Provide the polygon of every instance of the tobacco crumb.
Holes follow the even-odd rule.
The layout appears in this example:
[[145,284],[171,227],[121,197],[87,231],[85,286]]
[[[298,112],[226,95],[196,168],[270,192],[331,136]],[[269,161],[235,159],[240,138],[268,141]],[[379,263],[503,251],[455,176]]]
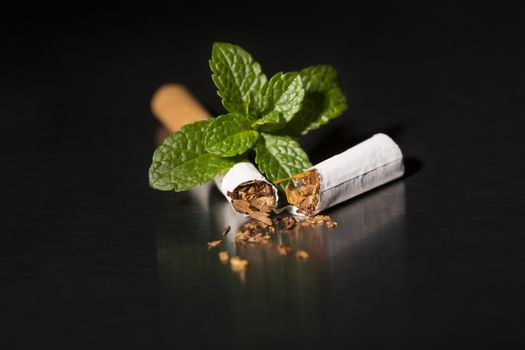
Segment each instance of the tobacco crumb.
[[220,260],[222,264],[227,264],[229,260],[229,253],[226,251],[220,251],[218,254]]
[[289,230],[295,227],[297,223],[297,219],[293,218],[295,217],[288,216],[288,217],[283,218],[283,220],[285,227],[286,230]]
[[282,256],[287,256],[291,254],[292,250],[292,248],[291,247],[281,243],[277,247],[278,253]]
[[330,216],[326,215],[317,215],[313,218],[320,223],[324,223],[328,228],[333,228],[337,226],[337,222],[333,221],[333,220]]
[[279,179],[280,182],[287,180],[297,180],[297,186],[293,184],[288,184],[285,188],[286,195],[288,202],[298,208],[298,212],[310,215],[315,212],[319,202],[320,178],[319,173],[314,168],[305,172],[294,175],[291,179]]
[[216,240],[208,242],[208,248],[210,248],[210,249],[215,247],[219,245],[222,241],[220,240]]
[[301,226],[311,226],[320,224],[324,224],[329,228],[333,228],[337,226],[337,222],[333,221],[331,217],[327,215],[317,215],[313,216],[306,216],[300,223]]
[[326,215],[317,215],[310,219],[316,222],[318,224],[323,223],[329,228],[334,228],[337,226],[337,222],[333,221],[333,220],[330,216]]
[[259,227],[259,222],[255,221],[251,220],[253,221],[249,221],[244,224],[243,225],[244,228],[251,230],[255,229]]
[[248,240],[248,242],[255,243],[261,243],[263,241],[262,234],[260,233],[256,234],[255,236],[251,236]]
[[327,222],[326,221],[326,226],[329,228],[334,228],[338,225],[337,222],[331,221]]
[[[259,227],[263,228],[264,229],[269,227],[271,226],[263,222],[259,222]],[[272,224],[273,226],[273,222],[272,220]]]
[[222,233],[223,236],[225,236],[230,232],[231,228],[231,226],[229,225],[225,227]]
[[309,226],[314,225],[318,223],[314,218],[310,217],[306,217],[301,223],[302,226]]
[[301,260],[305,260],[309,258],[309,255],[306,251],[302,250],[298,250],[296,253],[296,258],[297,258]]
[[315,215],[313,218],[314,220],[322,222],[326,221],[330,221],[332,219],[327,215]]
[[275,206],[276,202],[274,190],[271,184],[264,181],[254,180],[239,184],[233,192],[227,192],[227,194],[232,200],[232,205],[236,211],[248,215],[269,226],[273,225],[270,215],[272,210]]
[[275,233],[275,229],[273,226],[269,226],[262,222],[252,219],[242,225],[237,233],[235,238],[237,243],[243,245],[247,243],[266,244],[271,237],[271,235]]
[[241,257],[235,256],[230,259],[230,263],[232,270],[237,271],[241,271],[247,269],[247,268],[249,265],[249,264],[248,260],[240,258]]

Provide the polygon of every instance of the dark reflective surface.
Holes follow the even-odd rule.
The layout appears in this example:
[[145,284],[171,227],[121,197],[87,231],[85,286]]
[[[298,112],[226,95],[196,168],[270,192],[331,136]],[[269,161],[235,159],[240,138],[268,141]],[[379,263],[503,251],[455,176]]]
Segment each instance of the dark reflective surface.
[[[383,311],[383,317],[373,328],[391,337],[393,332],[406,331],[406,320],[399,320],[397,316],[406,306],[401,296],[406,287],[406,251],[403,233],[405,229],[405,186],[399,181],[329,213],[339,224],[335,230],[322,226],[300,227],[292,231],[279,231],[268,245],[235,245],[233,233],[228,235],[225,244],[208,251],[205,241],[219,238],[224,225],[230,224],[235,233],[235,223],[242,223],[244,219],[236,215],[225,200],[213,188],[210,200],[201,209],[202,192],[194,195],[197,211],[210,219],[205,228],[201,217],[197,216],[187,221],[192,233],[203,230],[199,240],[181,241],[181,232],[163,231],[157,234],[161,294],[169,308],[167,322],[177,324],[179,311],[186,310],[188,319],[194,319],[207,331],[209,345],[213,345],[224,331],[218,324],[226,322],[231,330],[242,335],[231,339],[232,345],[251,346],[257,337],[259,345],[273,346],[283,337],[292,335],[298,345],[326,344],[331,342],[330,334],[341,336],[346,335],[348,324],[343,327],[335,321],[350,314],[366,313],[362,304],[371,295],[361,295],[360,291],[363,287],[372,290],[377,288],[377,304]],[[223,249],[249,260],[250,266],[244,276],[220,263],[216,252]],[[309,260],[300,261],[293,257],[281,257],[275,248],[280,242],[310,253]],[[393,263],[382,269],[368,267],[366,277],[362,275],[363,265],[383,258],[387,253]],[[212,288],[214,297],[195,298],[195,294],[201,293]],[[193,314],[196,309],[210,310],[204,319],[201,313]],[[380,297],[382,288],[387,288],[390,295]]]
[[[5,12],[13,21],[2,32],[0,115],[0,348],[5,349],[65,348],[70,349],[267,348],[408,349],[479,348],[524,348],[525,278],[524,252],[525,160],[525,76],[521,10],[511,7],[470,7],[440,3],[416,7],[394,3],[381,6],[344,4],[333,7],[267,9],[244,18],[213,7],[209,21],[201,20],[204,9],[136,10],[110,9],[80,13],[77,17]],[[237,222],[221,195],[213,187],[185,193],[167,193],[150,190],[146,180],[158,125],[149,112],[149,100],[154,90],[165,81],[181,81],[216,114],[222,112],[207,66],[211,41],[227,40],[241,44],[254,54],[269,74],[322,62],[336,65],[351,105],[346,115],[301,139],[314,164],[381,131],[391,135],[406,155],[407,177],[339,206],[329,212],[340,224],[335,230],[312,228],[275,237],[311,252],[311,258],[304,262],[278,256],[273,245],[238,248],[231,242],[220,247],[250,259],[251,265],[244,278],[219,262],[216,249],[209,251],[205,242],[218,237],[225,225]]]

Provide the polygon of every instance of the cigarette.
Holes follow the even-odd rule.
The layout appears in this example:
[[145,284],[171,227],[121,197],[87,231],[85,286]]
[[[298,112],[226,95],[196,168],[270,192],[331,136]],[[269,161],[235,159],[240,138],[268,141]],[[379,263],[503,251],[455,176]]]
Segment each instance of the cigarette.
[[297,186],[293,184],[288,184],[285,189],[288,202],[292,205],[291,211],[296,214],[307,215],[313,215],[340,203],[398,178],[404,174],[403,156],[399,146],[388,136],[384,134],[377,134],[357,145],[316,165],[303,173],[297,174],[290,179],[297,181]]
[[158,88],[154,94],[151,101],[151,110],[154,115],[166,128],[171,134],[177,131],[184,125],[199,121],[208,119],[211,115],[188,90],[182,84],[165,84]]
[[[220,191],[228,200],[236,212],[253,217],[269,225],[273,225],[269,216],[271,211],[275,209],[278,202],[277,190],[258,170],[251,162],[242,162],[235,165],[223,175],[217,176],[214,181]],[[152,98],[151,105],[152,112],[171,133],[178,131],[184,125],[198,121],[207,119],[211,116],[192,94],[183,86],[179,84],[165,84],[158,89]]]
[[235,211],[255,218],[268,225],[272,225],[272,221],[269,217],[271,211],[275,209],[278,201],[278,194],[277,190],[258,170],[251,162],[241,162],[236,164],[225,174],[217,176],[214,180],[218,188],[231,204]]

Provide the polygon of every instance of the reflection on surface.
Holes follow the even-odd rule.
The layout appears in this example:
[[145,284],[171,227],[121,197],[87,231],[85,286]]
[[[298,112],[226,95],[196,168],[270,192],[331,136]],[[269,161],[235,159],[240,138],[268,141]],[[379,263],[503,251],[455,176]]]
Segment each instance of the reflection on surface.
[[[235,232],[246,219],[232,210],[229,204],[214,188],[204,187],[192,191],[192,202],[179,211],[176,228],[171,230],[161,227],[157,236],[159,268],[161,287],[166,296],[166,314],[186,312],[191,316],[196,310],[205,311],[207,307],[222,310],[205,322],[228,322],[233,332],[238,332],[240,336],[231,338],[236,345],[241,345],[252,336],[257,336],[261,328],[272,326],[272,336],[278,336],[274,329],[282,329],[283,335],[291,331],[300,333],[306,342],[321,342],[319,329],[330,327],[331,314],[346,304],[354,313],[359,306],[360,285],[372,288],[384,280],[383,273],[392,275],[395,280],[393,288],[399,288],[402,280],[404,215],[405,211],[405,187],[401,180],[331,209],[328,213],[339,225],[333,230],[321,225],[302,227],[286,232],[278,232],[269,244],[241,246],[235,243]],[[222,250],[227,250],[231,256],[237,255],[249,260],[250,264],[245,277],[245,283],[241,283],[238,274],[232,273],[230,266],[219,262],[218,252]],[[311,255],[307,261],[299,261],[293,256],[283,257],[278,254],[276,247],[280,242],[291,245],[295,249],[304,249]],[[233,227],[219,247],[207,250],[207,241],[222,238],[221,233],[226,225]],[[364,270],[359,268],[362,264],[377,266],[368,280],[363,278]],[[396,256],[397,265],[392,263],[384,267],[379,265],[385,254]],[[337,332],[337,324],[332,331]]]

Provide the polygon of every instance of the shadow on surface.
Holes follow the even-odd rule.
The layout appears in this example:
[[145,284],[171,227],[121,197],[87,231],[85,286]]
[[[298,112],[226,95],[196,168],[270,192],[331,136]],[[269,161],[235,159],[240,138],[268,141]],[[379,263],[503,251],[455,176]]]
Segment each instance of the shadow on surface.
[[417,159],[408,157],[404,159],[405,173],[404,177],[402,178],[406,178],[410,177],[415,174],[421,170],[423,166],[423,162]]
[[383,133],[389,136],[396,142],[404,130],[404,126],[400,124],[401,125],[394,125],[376,132],[363,134],[355,134],[347,130],[344,125],[337,127],[333,127],[315,143],[315,147],[311,148],[308,153],[311,159],[314,164],[318,163],[335,155],[341,153],[373,136],[374,134]]

